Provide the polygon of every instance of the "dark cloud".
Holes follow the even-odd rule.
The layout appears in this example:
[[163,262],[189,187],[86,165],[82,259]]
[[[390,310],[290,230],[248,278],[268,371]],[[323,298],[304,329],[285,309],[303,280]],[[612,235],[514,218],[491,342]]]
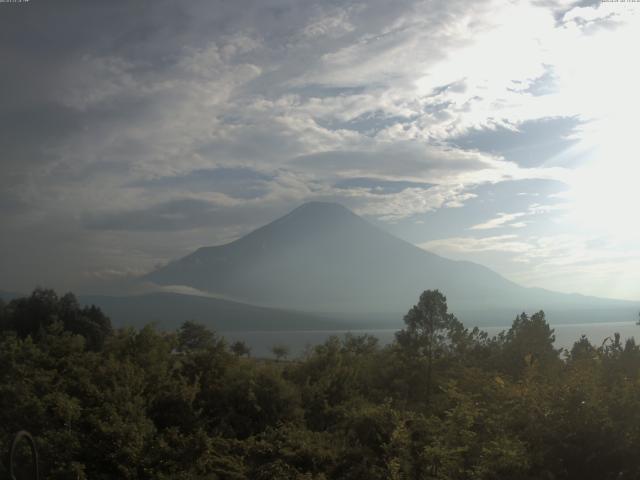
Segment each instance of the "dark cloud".
[[30,211],[30,205],[18,196],[16,193],[6,190],[4,191],[0,191],[0,214],[5,216],[5,222],[7,217],[11,218],[15,215],[20,215]]
[[[4,109],[0,111],[0,145],[2,145],[2,162],[5,170],[18,168],[23,170],[32,165],[36,165],[56,160],[55,156],[49,153],[51,147],[59,142],[60,138],[74,132],[82,131],[83,125],[82,118],[63,106],[49,103],[36,106],[26,106],[22,109]],[[0,179],[0,184],[4,183]]]
[[193,171],[185,175],[179,175],[168,177],[162,177],[146,180],[142,180],[131,183],[132,187],[156,188],[194,192],[219,192],[236,199],[255,199],[268,194],[270,182],[276,177],[247,168],[222,167],[214,169],[202,169]]
[[180,199],[145,208],[125,211],[87,214],[82,221],[86,228],[96,230],[159,231],[186,230],[211,225],[215,217],[216,209],[210,202],[193,199]]
[[240,231],[246,233],[248,229],[256,227],[267,219],[273,219],[293,208],[297,204],[262,204],[258,203],[229,205],[221,205],[211,201],[189,198],[184,198],[156,204],[143,208],[116,211],[96,212],[84,215],[82,221],[83,226],[89,230],[106,231],[155,232],[186,231],[196,229],[218,230],[222,231],[234,227],[241,227]]

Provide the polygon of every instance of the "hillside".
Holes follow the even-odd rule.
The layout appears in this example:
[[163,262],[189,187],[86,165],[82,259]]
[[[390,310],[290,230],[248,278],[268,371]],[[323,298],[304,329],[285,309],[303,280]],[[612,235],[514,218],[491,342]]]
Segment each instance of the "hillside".
[[85,305],[96,304],[110,317],[115,326],[128,326],[141,327],[149,323],[155,323],[157,327],[166,330],[176,329],[184,322],[190,320],[195,321],[217,331],[316,329],[330,329],[344,328],[345,324],[337,321],[306,313],[259,307],[231,301],[200,296],[169,293],[150,293],[150,294],[127,296],[112,296],[88,295],[79,297],[80,302]]

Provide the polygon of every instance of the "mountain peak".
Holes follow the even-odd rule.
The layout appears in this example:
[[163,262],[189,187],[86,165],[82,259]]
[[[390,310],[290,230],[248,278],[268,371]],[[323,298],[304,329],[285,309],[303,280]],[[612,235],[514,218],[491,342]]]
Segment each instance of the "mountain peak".
[[313,201],[302,204],[284,216],[276,220],[270,224],[256,231],[275,228],[279,229],[288,227],[295,228],[301,228],[314,230],[326,228],[334,228],[340,225],[351,225],[361,223],[366,223],[363,219],[341,204],[332,202]]
[[322,201],[309,201],[304,203],[293,210],[293,211],[316,210],[325,210],[342,211],[346,211],[351,212],[348,208],[336,202]]
[[289,215],[343,215],[356,216],[353,212],[346,207],[336,202],[316,201],[309,201],[292,210]]

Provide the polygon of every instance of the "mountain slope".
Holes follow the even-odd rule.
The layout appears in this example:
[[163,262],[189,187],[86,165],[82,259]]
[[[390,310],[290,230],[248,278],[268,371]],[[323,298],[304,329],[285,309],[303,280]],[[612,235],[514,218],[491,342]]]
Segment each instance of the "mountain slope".
[[190,320],[203,324],[217,331],[266,330],[288,330],[323,329],[330,330],[345,327],[341,322],[305,313],[272,309],[223,300],[199,296],[171,293],[151,293],[142,295],[124,296],[80,295],[79,300],[82,305],[98,305],[116,326],[129,326],[140,327],[153,322],[161,329],[175,330],[184,322]]
[[543,308],[554,311],[623,308],[633,310],[634,304],[521,287],[485,267],[469,262],[453,261],[425,251],[374,226],[338,204],[313,202],[302,205],[287,215],[229,244],[203,248],[148,275],[146,279],[161,285],[184,285],[253,304],[315,312],[380,317],[398,316],[407,311],[424,289],[437,288],[446,294],[453,311],[480,316],[485,324],[497,312],[510,312],[511,317],[519,311]]

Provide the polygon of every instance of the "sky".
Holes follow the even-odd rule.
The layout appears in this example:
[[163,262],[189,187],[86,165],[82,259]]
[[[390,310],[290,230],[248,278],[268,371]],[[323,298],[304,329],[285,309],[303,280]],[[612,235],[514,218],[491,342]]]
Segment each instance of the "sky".
[[0,4],[0,290],[26,291],[40,284],[62,290],[92,290],[107,282],[136,277],[202,246],[229,242],[311,200],[337,201],[397,236],[445,257],[480,262],[521,285],[640,301],[640,252],[638,126],[640,75],[636,60],[640,43],[640,3],[549,0],[523,1],[305,0],[205,1],[30,1]]

